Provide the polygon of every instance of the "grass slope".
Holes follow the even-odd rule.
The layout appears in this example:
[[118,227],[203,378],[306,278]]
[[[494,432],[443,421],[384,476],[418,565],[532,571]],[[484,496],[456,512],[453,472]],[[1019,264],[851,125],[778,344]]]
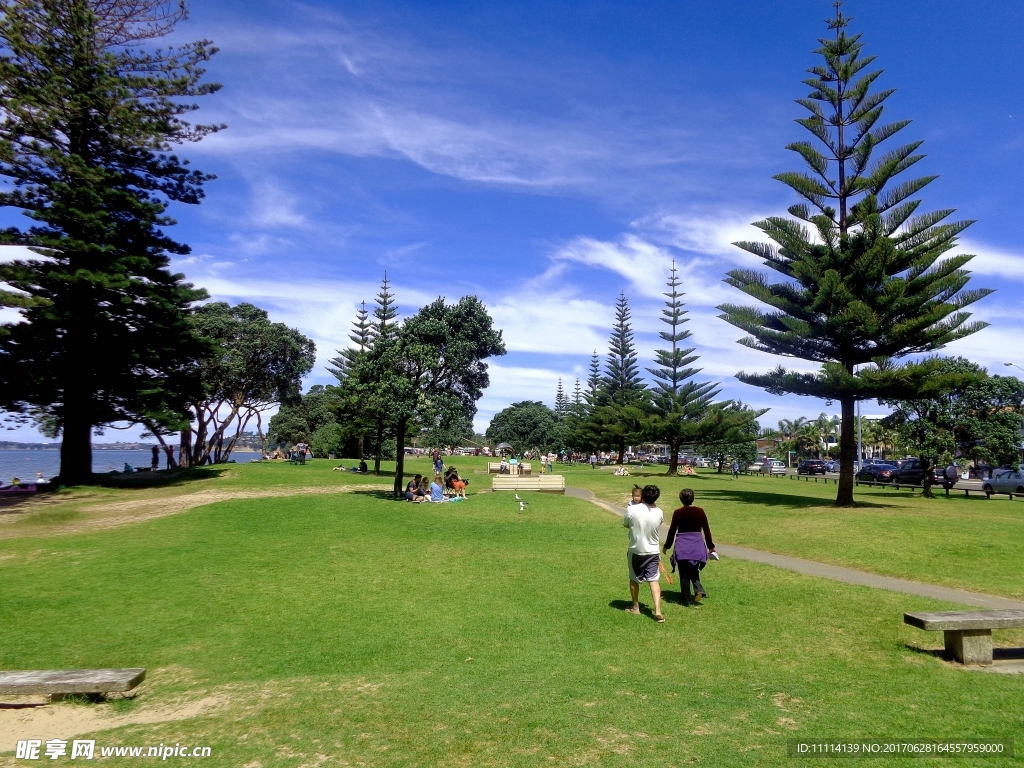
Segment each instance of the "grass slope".
[[[901,625],[902,611],[945,607],[932,601],[813,579],[755,564],[727,560],[709,565],[705,579],[712,598],[701,608],[668,604],[666,625],[626,614],[625,533],[600,508],[571,498],[533,493],[524,515],[507,495],[477,495],[457,505],[409,505],[370,490],[348,494],[226,501],[174,516],[97,533],[0,541],[0,668],[45,668],[143,665],[153,671],[138,706],[214,691],[228,698],[227,708],[185,722],[129,726],[101,736],[106,744],[185,743],[212,745],[211,766],[371,765],[376,766],[548,765],[659,766],[706,762],[724,766],[786,764],[786,737],[1021,737],[1024,702],[1021,679],[958,669],[928,654],[942,639]],[[303,468],[255,467],[244,469],[299,481]]]

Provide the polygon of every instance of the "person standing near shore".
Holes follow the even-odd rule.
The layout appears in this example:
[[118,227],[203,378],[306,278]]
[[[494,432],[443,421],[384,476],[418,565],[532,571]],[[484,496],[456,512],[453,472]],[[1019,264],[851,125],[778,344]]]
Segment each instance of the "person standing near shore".
[[664,517],[662,510],[656,506],[661,490],[655,485],[647,485],[641,491],[641,503],[628,505],[623,520],[623,526],[629,529],[629,545],[627,551],[627,559],[632,607],[626,610],[635,614],[640,614],[639,599],[640,584],[644,582],[649,583],[654,603],[654,618],[659,623],[665,622],[661,609],[659,533]]
[[[700,571],[705,567],[709,554],[716,552],[706,514],[702,508],[693,506],[695,495],[692,489],[686,488],[680,492],[679,497],[683,506],[674,511],[668,534],[663,547],[664,551],[673,550],[671,561],[674,569],[678,567],[680,575],[680,590],[681,600],[685,603],[693,602],[700,603],[706,596],[706,592],[700,580]],[[693,595],[689,594],[692,583]]]

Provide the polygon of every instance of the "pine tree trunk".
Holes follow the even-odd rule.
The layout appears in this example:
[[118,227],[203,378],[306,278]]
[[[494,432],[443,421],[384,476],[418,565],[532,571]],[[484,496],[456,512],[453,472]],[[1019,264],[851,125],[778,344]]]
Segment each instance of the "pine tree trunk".
[[395,498],[402,498],[404,490],[404,443],[407,423],[405,419],[399,419],[396,425],[396,439],[397,443],[396,454],[396,466],[393,490]]
[[625,446],[625,438],[623,438],[619,441],[618,450],[618,465],[624,465]]
[[678,443],[670,443],[669,448],[670,452],[669,457],[669,467],[667,475],[672,476],[676,476],[678,473],[678,450],[679,446]]
[[72,397],[68,397],[70,414],[65,418],[62,428],[61,460],[59,480],[61,484],[68,486],[88,484],[92,479],[91,436],[92,428],[88,418],[82,415],[86,412],[85,408],[74,406]]
[[854,477],[855,473],[854,464],[856,449],[855,399],[851,396],[841,398],[841,413],[842,423],[840,437],[840,474],[837,497],[835,505],[841,507],[850,507],[855,506],[854,497]]

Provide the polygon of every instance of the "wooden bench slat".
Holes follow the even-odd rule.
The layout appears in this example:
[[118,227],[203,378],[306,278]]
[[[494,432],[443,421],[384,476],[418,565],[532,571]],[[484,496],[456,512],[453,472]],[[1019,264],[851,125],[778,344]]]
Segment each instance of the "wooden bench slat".
[[16,695],[37,694],[95,694],[113,692],[121,692],[131,690],[144,680],[146,670],[142,668],[119,668],[113,669],[43,670],[39,671],[28,670],[0,671],[0,694]]
[[919,613],[904,613],[904,623],[929,631],[1016,628],[1024,627],[1024,610],[1007,609],[1009,610],[935,612]]

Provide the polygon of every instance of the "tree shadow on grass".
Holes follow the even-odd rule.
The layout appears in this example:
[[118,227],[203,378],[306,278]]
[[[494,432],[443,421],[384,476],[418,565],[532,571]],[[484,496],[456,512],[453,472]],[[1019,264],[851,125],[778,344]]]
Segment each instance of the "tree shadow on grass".
[[[817,498],[780,492],[764,491],[750,491],[727,489],[713,489],[702,492],[701,498],[697,500],[698,505],[703,500],[710,500],[733,501],[766,506],[782,506],[804,508],[818,508],[837,509],[829,499]],[[859,499],[857,503],[857,508],[889,508],[897,505],[889,503],[881,503]],[[846,510],[851,508],[842,508]]]
[[[385,501],[396,501],[407,502],[404,496],[396,498],[391,490],[369,489],[358,489],[351,492],[354,495],[368,496]],[[411,501],[409,506],[412,506]]]
[[216,467],[189,468],[159,471],[160,472],[104,473],[94,475],[93,485],[110,488],[135,489],[169,487],[179,486],[219,478],[228,468],[222,464]]

